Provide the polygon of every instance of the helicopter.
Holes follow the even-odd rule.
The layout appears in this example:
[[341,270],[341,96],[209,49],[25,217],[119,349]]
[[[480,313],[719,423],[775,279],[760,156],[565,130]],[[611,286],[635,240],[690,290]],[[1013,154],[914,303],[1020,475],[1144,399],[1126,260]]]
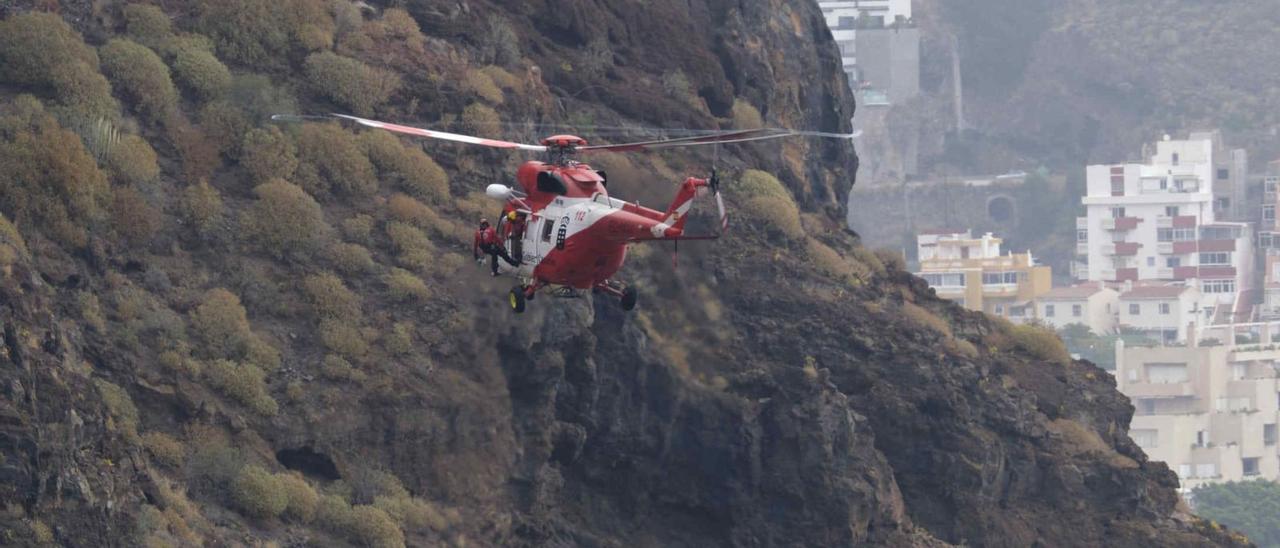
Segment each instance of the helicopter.
[[[693,136],[615,144],[591,145],[581,137],[565,134],[548,136],[535,145],[420,128],[335,113],[329,117],[395,133],[501,149],[545,153],[545,159],[524,161],[515,172],[516,188],[497,183],[486,186],[486,195],[504,204],[496,229],[513,264],[499,262],[502,274],[512,274],[521,282],[509,290],[507,300],[512,312],[520,314],[541,290],[551,288],[560,296],[575,296],[586,289],[618,299],[623,310],[634,310],[638,300],[638,290],[614,277],[624,263],[630,243],[717,239],[728,230],[729,222],[720,190],[721,182],[714,168],[708,177],[687,177],[678,187],[675,197],[664,212],[609,196],[607,173],[575,159],[576,155],[600,152],[636,152],[666,148],[739,143],[793,137],[852,139],[859,135],[771,128],[716,131]],[[685,234],[685,225],[695,197],[713,195],[719,214],[718,231],[708,234]]]

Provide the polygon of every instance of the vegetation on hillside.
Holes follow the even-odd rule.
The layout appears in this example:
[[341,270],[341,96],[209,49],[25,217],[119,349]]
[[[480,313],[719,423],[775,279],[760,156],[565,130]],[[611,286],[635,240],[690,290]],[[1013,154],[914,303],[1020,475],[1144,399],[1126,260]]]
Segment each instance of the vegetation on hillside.
[[1280,546],[1280,522],[1276,521],[1280,513],[1280,483],[1260,480],[1209,484],[1196,488],[1192,494],[1197,514],[1240,531],[1260,547],[1269,548]]

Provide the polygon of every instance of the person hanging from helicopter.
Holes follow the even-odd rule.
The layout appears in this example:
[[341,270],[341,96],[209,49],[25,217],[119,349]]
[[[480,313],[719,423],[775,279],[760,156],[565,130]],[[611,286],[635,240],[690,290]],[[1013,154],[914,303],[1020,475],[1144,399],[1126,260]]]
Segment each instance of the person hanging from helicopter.
[[519,262],[523,262],[522,244],[527,226],[527,217],[525,213],[513,210],[509,210],[506,214],[507,223],[505,223],[505,228],[506,236],[511,244],[510,248],[512,256]]
[[498,259],[501,258],[512,266],[519,266],[519,262],[511,258],[504,247],[496,231],[489,223],[487,219],[481,219],[480,224],[475,234],[473,246],[473,256],[475,260],[481,261],[481,251],[490,257],[491,276],[498,276]]

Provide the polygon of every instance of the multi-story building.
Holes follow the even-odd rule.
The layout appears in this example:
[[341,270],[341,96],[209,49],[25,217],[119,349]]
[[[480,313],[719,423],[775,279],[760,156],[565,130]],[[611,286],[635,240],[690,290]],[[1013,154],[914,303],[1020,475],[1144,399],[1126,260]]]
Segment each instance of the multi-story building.
[[1189,337],[1187,346],[1126,347],[1123,341],[1117,343],[1115,377],[1119,390],[1131,399],[1136,411],[1130,425],[1130,435],[1152,460],[1165,462],[1178,474],[1184,492],[1206,483],[1252,479],[1280,479],[1280,460],[1277,456],[1277,425],[1280,421],[1280,401],[1276,398],[1280,387],[1275,366],[1280,358],[1280,323],[1211,326],[1199,329],[1199,337]]
[[1280,202],[1280,159],[1269,163],[1261,182],[1262,198],[1258,218],[1258,254],[1261,259],[1264,278],[1262,304],[1259,311],[1260,319],[1267,320],[1280,319],[1280,225],[1277,221],[1276,210]]
[[1195,283],[1190,284],[1144,285],[1128,288],[1118,297],[1118,323],[1121,328],[1146,335],[1150,339],[1166,344],[1180,343],[1188,339],[1196,325],[1206,322],[1200,305],[1201,294]]
[[911,0],[819,0],[818,4],[841,52],[842,62],[851,87],[858,92],[861,106],[887,105],[905,100],[919,94],[919,30],[912,21]]
[[1030,252],[1001,255],[1001,239],[989,233],[975,239],[968,230],[959,232],[925,233],[919,235],[917,241],[917,253],[920,269],[918,275],[925,279],[940,297],[955,301],[969,309],[1004,317],[1016,322],[1032,319],[1035,315],[1034,300],[1051,289],[1051,268],[1037,265]]
[[1088,265],[1080,270],[1087,280],[1114,282],[1146,280],[1183,281],[1198,279],[1210,313],[1234,314],[1238,308],[1237,297],[1254,282],[1254,254],[1252,231],[1248,223],[1225,221],[1238,216],[1232,214],[1237,195],[1244,190],[1243,173],[1237,173],[1244,156],[1225,152],[1217,133],[1193,133],[1189,140],[1165,139],[1157,143],[1148,164],[1090,165],[1087,169],[1086,217],[1077,218],[1077,251]]
[[1078,324],[1086,326],[1095,334],[1102,335],[1109,334],[1116,331],[1119,293],[1100,282],[1086,282],[1075,286],[1054,288],[1038,297],[1034,303],[1038,321],[1059,330],[1067,325]]

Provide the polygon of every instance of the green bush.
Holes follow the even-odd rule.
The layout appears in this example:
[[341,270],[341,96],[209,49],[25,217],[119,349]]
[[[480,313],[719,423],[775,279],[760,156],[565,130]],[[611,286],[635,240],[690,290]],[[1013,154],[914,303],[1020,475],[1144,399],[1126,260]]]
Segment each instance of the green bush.
[[196,181],[209,178],[221,163],[221,159],[218,144],[212,141],[202,128],[193,125],[181,117],[172,118],[166,128],[169,140],[175,149],[182,164],[182,176],[189,181]]
[[427,254],[434,252],[434,247],[428,237],[419,229],[407,223],[396,221],[387,223],[386,230],[394,249],[402,255]]
[[733,186],[735,195],[746,197],[757,197],[766,196],[794,202],[792,195],[782,183],[773,175],[763,171],[752,169],[747,169]]
[[799,209],[790,198],[781,198],[769,195],[763,195],[748,199],[742,210],[745,216],[782,233],[786,238],[795,239],[805,235],[800,219]]
[[232,80],[230,71],[212,53],[200,48],[186,45],[177,47],[172,62],[173,75],[180,85],[189,90],[202,100],[208,100],[223,96],[230,89]]
[[355,541],[367,546],[379,548],[390,548],[403,547],[405,543],[403,532],[385,511],[370,505],[353,506],[351,511],[352,517],[350,535]]
[[255,333],[250,339],[246,351],[245,359],[249,363],[257,366],[264,371],[268,373],[272,373],[279,369],[281,362],[281,356],[278,350],[259,335]]
[[15,226],[2,214],[0,214],[0,268],[12,265],[20,259],[29,258],[29,252],[26,246],[25,241]]
[[118,119],[120,106],[112,94],[111,86],[105,77],[97,69],[85,62],[75,61],[50,68],[49,82],[59,103],[69,109],[71,114],[85,120],[111,120]]
[[489,75],[478,69],[470,68],[465,71],[461,82],[461,86],[464,91],[479,97],[491,104],[502,104],[504,99],[504,95],[502,91]]
[[425,300],[431,296],[431,291],[423,280],[406,270],[393,267],[383,280],[392,298],[402,301],[417,300]]
[[252,334],[245,310],[237,296],[226,289],[216,288],[206,293],[201,303],[191,312],[191,324],[197,340],[201,342],[211,356],[222,358],[236,358],[242,356],[247,349]]
[[378,183],[373,165],[361,149],[353,135],[335,124],[307,124],[302,127],[299,133],[298,147],[301,163],[298,175],[299,180],[309,190],[316,193],[334,191],[349,195],[369,195],[377,189]]
[[286,2],[264,2],[257,0],[206,0],[197,3],[197,30],[213,38],[219,53],[222,57],[241,64],[260,69],[275,69],[287,66],[288,58],[284,53],[288,51],[289,35],[284,15],[288,7]]
[[306,277],[303,283],[303,290],[317,317],[351,321],[358,321],[362,314],[360,297],[346,287],[340,279],[331,273],[327,272]]
[[288,254],[311,252],[321,239],[326,226],[320,205],[301,188],[281,179],[273,179],[253,189],[258,199],[249,209],[242,221],[242,227],[247,236],[268,252],[280,256]]
[[287,497],[288,502],[283,512],[283,516],[289,520],[301,523],[309,523],[315,518],[319,501],[319,495],[304,478],[295,473],[283,473],[276,476]]
[[123,11],[127,36],[139,43],[159,52],[173,36],[171,20],[160,8],[155,6],[135,3],[126,5]]
[[220,193],[205,181],[201,180],[198,184],[188,186],[183,190],[180,205],[180,209],[185,221],[201,235],[208,235],[222,218],[223,204]]
[[305,74],[316,91],[342,106],[361,116],[372,115],[374,110],[388,101],[400,86],[400,79],[397,74],[369,66],[358,60],[326,51],[309,55],[304,64]]
[[117,182],[123,184],[136,184],[148,182],[156,178],[160,172],[155,151],[142,137],[135,135],[125,135],[108,152],[106,158],[106,166],[115,176]]
[[205,370],[206,377],[213,388],[264,416],[274,416],[278,411],[278,404],[267,392],[265,381],[265,373],[258,367],[252,364],[237,364],[229,360],[218,359],[211,362]]
[[376,165],[382,177],[393,181],[407,193],[417,198],[430,201],[438,201],[448,197],[448,177],[444,170],[429,156],[416,146],[404,146],[399,139],[389,132],[381,131],[365,131],[359,137],[360,144],[370,160]]
[[117,385],[102,379],[95,379],[94,383],[106,408],[114,422],[116,429],[128,439],[136,441],[139,416],[137,409],[128,393]]
[[249,120],[241,109],[228,101],[219,100],[208,103],[200,110],[199,117],[200,126],[211,143],[215,145],[220,153],[231,159],[238,158],[246,135],[251,127]]
[[240,164],[250,173],[254,181],[262,182],[276,178],[287,179],[292,177],[298,165],[297,151],[294,143],[275,126],[250,130],[245,136],[241,148]]
[[164,121],[174,113],[178,104],[178,96],[171,80],[168,68],[156,53],[145,46],[126,39],[112,39],[100,51],[102,65],[105,73],[112,81],[134,104],[134,110],[145,120],[152,123]]
[[386,351],[393,356],[402,356],[410,353],[413,348],[413,325],[408,322],[396,322],[392,327],[391,331],[386,333],[382,339],[383,345]]
[[762,128],[764,125],[763,119],[759,111],[750,103],[738,97],[734,102],[732,109],[732,119],[734,129],[745,130]]
[[1016,346],[1036,358],[1048,362],[1067,365],[1071,359],[1062,340],[1052,330],[1029,324],[1013,326],[1010,334]]
[[256,465],[249,465],[242,468],[235,478],[231,491],[233,501],[241,513],[253,518],[266,519],[275,518],[285,511],[289,504],[288,493],[282,481],[276,476]]
[[374,506],[385,511],[403,530],[423,532],[429,530],[441,533],[446,532],[449,527],[448,519],[432,503],[416,498],[407,497],[377,496],[374,502]]
[[335,354],[327,354],[322,361],[320,369],[321,375],[326,378],[337,381],[363,381],[365,377],[363,373],[355,368],[349,361],[342,357]]
[[370,243],[375,220],[371,216],[364,214],[359,214],[350,218],[346,219],[342,222],[342,229],[344,236],[350,240],[366,244]]
[[327,318],[320,321],[319,333],[324,347],[350,360],[358,361],[367,355],[369,347],[363,335],[357,327],[338,319],[331,319]]
[[347,536],[352,529],[354,518],[350,504],[340,496],[329,494],[320,497],[316,508],[315,522],[335,533]]
[[165,466],[172,468],[180,466],[186,460],[186,448],[181,442],[162,432],[152,431],[142,435],[142,444],[155,461]]
[[51,72],[64,65],[80,63],[96,71],[99,65],[99,58],[92,48],[85,44],[81,36],[56,14],[32,11],[15,15],[0,21],[0,80],[20,85],[45,86],[51,84]]
[[479,135],[492,134],[500,128],[501,123],[501,119],[497,112],[489,106],[479,103],[473,103],[465,107],[461,115],[461,121],[465,130]]

